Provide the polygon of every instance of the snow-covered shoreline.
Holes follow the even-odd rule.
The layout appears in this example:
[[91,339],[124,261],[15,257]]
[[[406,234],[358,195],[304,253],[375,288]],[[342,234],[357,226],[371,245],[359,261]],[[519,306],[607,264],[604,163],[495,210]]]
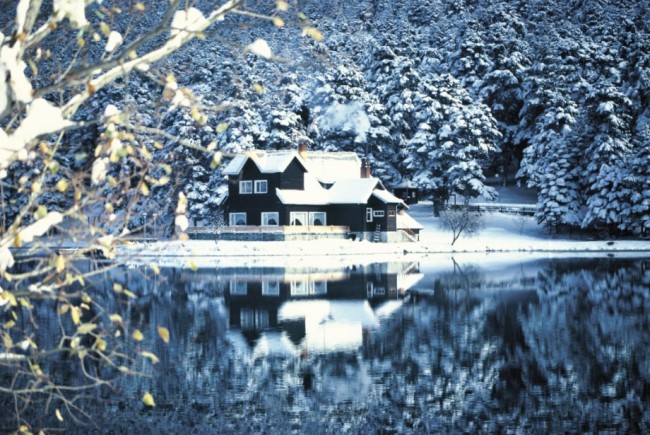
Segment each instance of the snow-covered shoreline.
[[266,264],[280,265],[301,263],[320,264],[419,260],[423,258],[458,256],[484,261],[488,253],[492,257],[506,257],[512,260],[575,256],[650,256],[650,240],[596,240],[576,239],[565,236],[550,236],[529,217],[524,218],[500,213],[485,214],[483,228],[473,237],[462,236],[452,247],[450,232],[440,229],[438,219],[434,218],[426,206],[412,207],[411,213],[425,227],[420,236],[420,241],[412,243],[373,243],[369,241],[334,240],[292,241],[270,241],[176,240],[149,242],[132,242],[118,246],[118,257],[135,263],[178,264],[183,265],[189,262],[198,267],[206,267],[212,264],[251,266]]

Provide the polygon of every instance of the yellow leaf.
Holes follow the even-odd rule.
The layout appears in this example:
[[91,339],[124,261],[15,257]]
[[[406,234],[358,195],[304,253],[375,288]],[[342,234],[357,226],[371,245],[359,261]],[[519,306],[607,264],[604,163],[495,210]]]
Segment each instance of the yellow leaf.
[[323,36],[321,32],[315,28],[313,27],[306,27],[303,31],[304,35],[308,36],[317,41],[321,41],[323,40]]
[[1,332],[3,343],[6,349],[10,349],[13,345],[13,341],[10,336],[10,335],[4,332]]
[[282,27],[285,25],[285,21],[278,17],[274,17],[273,20],[272,19],[274,25],[278,27]]
[[77,40],[77,44],[79,47],[83,47],[85,46],[86,42],[83,38],[78,38]]
[[143,12],[144,12],[146,8],[144,4],[140,2],[137,2],[135,5],[135,7],[138,11]]
[[58,310],[58,314],[62,315],[66,313],[69,310],[70,306],[69,304],[64,304],[66,305],[61,305]]
[[165,343],[168,343],[170,339],[170,336],[169,331],[166,327],[160,326],[158,326],[157,330],[160,337]]
[[55,260],[55,268],[58,273],[60,273],[64,271],[66,266],[64,257],[62,256],[57,256]]
[[160,274],[160,270],[158,266],[158,265],[152,263],[150,266],[151,270],[153,271],[155,275],[159,275]]
[[57,410],[56,408],[55,413],[56,417],[61,423],[63,420],[63,418],[61,413],[58,408]]
[[149,194],[149,189],[147,185],[143,182],[141,185],[141,189],[140,187],[141,192],[144,196],[148,196]]
[[67,190],[68,186],[68,184],[67,180],[63,179],[61,179],[56,185],[56,190],[60,192],[64,192]]
[[141,354],[144,357],[149,359],[154,364],[158,363],[159,361],[158,357],[154,354],[150,352],[146,351],[142,351]]
[[300,12],[296,15],[302,20],[307,20],[307,19],[306,15],[302,12]]
[[143,334],[140,330],[136,329],[135,329],[132,334],[132,338],[137,341],[141,341],[144,339],[144,335]]
[[[216,131],[218,133],[222,133],[226,131],[229,127],[229,124],[224,122],[217,124]],[[213,142],[215,146],[216,148],[216,142]]]
[[47,216],[48,212],[46,207],[42,205],[39,205],[36,210],[35,215],[36,219],[42,219]]
[[134,293],[127,289],[124,289],[124,294],[128,297],[133,299],[137,298],[137,297]]
[[87,334],[95,329],[98,326],[92,323],[85,323],[78,326],[78,333],[84,335],[82,334]]
[[113,286],[113,291],[117,292],[115,293],[119,293],[123,292],[123,287],[122,285],[118,283],[114,283]]
[[97,339],[95,343],[95,347],[101,351],[105,351],[107,346],[107,342],[102,339]]
[[31,304],[28,298],[23,297],[19,297],[21,298],[18,298],[18,301],[21,306],[29,310],[31,310]]
[[252,86],[253,90],[259,94],[263,94],[264,92],[264,88],[261,84],[257,83],[254,83]]
[[70,311],[72,320],[75,325],[77,325],[80,323],[81,313],[81,308],[75,306],[71,306],[71,310]]
[[155,402],[153,397],[149,392],[145,392],[142,398],[143,403],[147,406],[152,407],[156,407]]
[[20,247],[22,244],[22,239],[20,235],[20,233],[17,233],[14,238],[13,245],[16,248]]
[[105,206],[105,211],[108,213],[113,213],[114,211],[114,207],[112,203],[106,203]]
[[4,329],[10,329],[15,325],[15,321],[13,320],[8,320],[3,326]]
[[188,265],[191,269],[192,271],[196,271],[198,269],[198,265],[196,263],[193,259],[189,259],[188,261]]
[[276,1],[276,6],[279,11],[287,11],[289,6],[287,2],[283,0],[280,0]]
[[189,239],[189,235],[186,233],[180,233],[178,236],[179,240],[184,241],[190,240]]
[[110,320],[115,323],[122,324],[123,322],[123,321],[122,317],[118,314],[110,314],[109,317]]
[[222,154],[221,152],[217,152],[213,154],[212,160],[210,165],[212,169],[216,169],[220,164],[221,162]]
[[103,36],[107,37],[110,35],[111,31],[111,29],[109,25],[104,22],[101,22],[100,25],[100,31],[105,35]]
[[1,295],[3,299],[8,300],[9,300],[11,306],[14,307],[18,305],[17,299],[16,298],[14,294],[8,291],[3,291]]

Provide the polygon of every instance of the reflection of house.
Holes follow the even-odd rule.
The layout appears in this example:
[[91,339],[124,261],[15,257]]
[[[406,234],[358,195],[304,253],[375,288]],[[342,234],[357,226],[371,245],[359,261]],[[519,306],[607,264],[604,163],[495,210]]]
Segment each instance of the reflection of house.
[[[328,271],[294,268],[226,269],[220,270],[220,277],[227,281],[226,301],[230,312],[230,324],[240,328],[250,346],[254,346],[257,352],[261,349],[268,353],[274,352],[268,346],[275,344],[283,347],[278,352],[287,352],[289,342],[298,347],[307,347],[312,350],[323,351],[331,348],[342,349],[355,349],[361,345],[364,334],[377,325],[382,315],[392,312],[406,290],[421,277],[416,263],[400,264],[375,264]],[[282,333],[270,338],[269,330]],[[265,345],[258,350],[261,341]]]
[[[304,227],[304,234],[337,234],[342,237],[351,235],[377,241],[413,240],[397,224],[397,213],[407,207],[404,202],[387,191],[380,180],[371,176],[367,159],[360,160],[354,152],[307,152],[302,148],[301,151],[255,151],[237,156],[225,167],[223,173],[228,176],[229,184],[228,197],[225,203],[225,220],[232,231],[237,231],[242,236],[259,231],[259,227],[276,230],[276,234],[296,234],[295,228],[291,231],[286,227]],[[417,234],[422,227],[410,228],[412,234]]]

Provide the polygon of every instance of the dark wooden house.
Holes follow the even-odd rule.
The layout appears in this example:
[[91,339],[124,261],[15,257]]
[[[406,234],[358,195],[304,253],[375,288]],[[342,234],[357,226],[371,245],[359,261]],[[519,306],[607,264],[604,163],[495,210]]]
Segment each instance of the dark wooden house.
[[237,156],[222,171],[228,178],[228,197],[225,208],[225,222],[232,227],[260,226],[264,227],[303,226],[310,228],[329,226],[344,227],[350,237],[380,241],[398,240],[404,233],[412,238],[422,227],[416,223],[407,231],[398,227],[398,213],[407,207],[402,200],[388,192],[380,180],[371,176],[367,161],[361,161],[355,153],[341,152],[253,151]]
[[420,189],[412,181],[408,180],[403,180],[398,184],[394,186],[393,191],[394,195],[399,198],[403,200],[407,204],[415,204],[419,202],[420,196]]

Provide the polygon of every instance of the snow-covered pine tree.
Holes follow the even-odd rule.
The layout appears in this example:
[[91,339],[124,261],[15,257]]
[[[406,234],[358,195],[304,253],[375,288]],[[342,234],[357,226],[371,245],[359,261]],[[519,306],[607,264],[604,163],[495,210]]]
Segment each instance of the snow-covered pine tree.
[[631,101],[616,87],[610,84],[598,85],[589,95],[580,122],[581,127],[578,131],[579,136],[576,142],[582,152],[583,179],[587,197],[586,204],[588,209],[581,225],[587,227],[597,222],[609,225],[612,230],[620,223],[622,206],[618,196],[625,169],[625,163],[631,152]]

